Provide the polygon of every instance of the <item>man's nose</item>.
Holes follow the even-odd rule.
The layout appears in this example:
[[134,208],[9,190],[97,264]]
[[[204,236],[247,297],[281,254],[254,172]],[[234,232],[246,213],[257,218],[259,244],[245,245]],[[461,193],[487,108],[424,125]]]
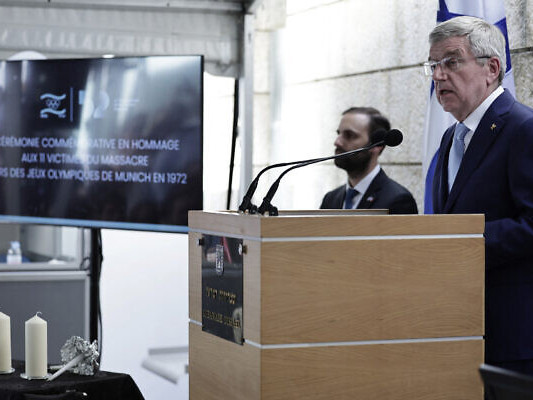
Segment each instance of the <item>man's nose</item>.
[[433,69],[432,79],[435,81],[440,81],[444,80],[447,76],[446,71],[445,73],[444,67],[440,64],[436,64],[434,70]]
[[334,146],[337,148],[341,148],[342,146],[342,135],[337,135],[337,136],[334,142]]

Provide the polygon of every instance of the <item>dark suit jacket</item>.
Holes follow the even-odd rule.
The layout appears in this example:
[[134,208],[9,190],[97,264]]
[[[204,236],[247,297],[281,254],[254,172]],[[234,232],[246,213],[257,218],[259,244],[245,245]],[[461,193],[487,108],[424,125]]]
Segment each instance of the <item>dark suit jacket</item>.
[[466,151],[451,191],[448,196],[447,179],[447,161],[453,135],[453,126],[446,131],[442,140],[435,172],[433,192],[434,213],[484,213],[486,222],[485,228],[486,262],[486,358],[487,362],[533,359],[533,110],[517,102],[506,90],[493,103],[481,120]]
[[[412,195],[407,189],[388,177],[382,169],[371,183],[358,206],[357,209],[389,209],[390,214],[417,214],[418,212],[416,203]],[[342,209],[343,207],[346,189],[346,185],[343,185],[327,193],[324,197],[320,209]]]

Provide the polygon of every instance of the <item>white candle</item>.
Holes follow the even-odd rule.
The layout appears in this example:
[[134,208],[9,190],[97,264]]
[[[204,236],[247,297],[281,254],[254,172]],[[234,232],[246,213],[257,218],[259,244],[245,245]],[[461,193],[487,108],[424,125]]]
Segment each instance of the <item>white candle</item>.
[[27,377],[32,378],[43,377],[47,375],[47,322],[37,315],[25,322],[25,369]]
[[12,369],[11,350],[11,338],[10,317],[0,311],[0,372],[7,372]]

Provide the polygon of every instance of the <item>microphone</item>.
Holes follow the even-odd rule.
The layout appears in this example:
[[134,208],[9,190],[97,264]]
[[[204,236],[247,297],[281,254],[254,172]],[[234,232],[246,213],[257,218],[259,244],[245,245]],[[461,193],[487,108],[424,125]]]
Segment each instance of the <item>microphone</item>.
[[257,211],[257,206],[252,204],[251,200],[257,188],[259,180],[262,174],[269,170],[269,169],[298,164],[316,161],[322,158],[316,158],[314,159],[303,160],[297,161],[280,163],[271,165],[266,167],[261,170],[252,182],[248,188],[238,209],[239,211],[243,213],[248,211],[251,214],[255,214]]
[[[402,132],[397,129],[393,129],[385,133],[384,142],[385,145],[391,147],[395,147],[402,143],[403,139],[403,135]],[[380,129],[381,130],[379,130],[375,132],[383,131],[385,131]]]
[[278,216],[278,209],[270,203],[278,188],[281,180],[290,170],[327,160],[347,157],[360,152],[372,149],[373,147],[384,146],[394,147],[399,145],[403,140],[403,134],[397,129],[393,129],[389,131],[383,129],[379,129],[371,134],[371,143],[368,145],[354,150],[331,156],[308,160],[297,163],[286,163],[286,165],[296,164],[282,172],[280,175],[272,185],[264,198],[262,203],[257,210],[258,214],[263,214],[268,211],[270,216]]
[[[289,165],[304,164],[318,162],[327,160],[334,158],[347,156],[354,153],[348,151],[344,156],[340,154],[336,156],[313,158],[307,160],[293,161],[269,165],[261,170],[257,175],[248,188],[239,207],[239,211],[243,213],[248,212],[254,215],[257,211],[257,207],[252,202],[252,198],[257,188],[257,184],[259,183],[259,179],[267,170],[274,168],[285,167]],[[385,129],[378,129],[370,135],[371,144],[378,146],[382,145],[391,146],[396,146],[402,142],[402,133],[396,129],[391,130],[387,132]],[[396,138],[397,144],[390,143],[386,143],[385,140],[391,141],[392,137]],[[358,149],[353,151],[355,152],[362,151]]]

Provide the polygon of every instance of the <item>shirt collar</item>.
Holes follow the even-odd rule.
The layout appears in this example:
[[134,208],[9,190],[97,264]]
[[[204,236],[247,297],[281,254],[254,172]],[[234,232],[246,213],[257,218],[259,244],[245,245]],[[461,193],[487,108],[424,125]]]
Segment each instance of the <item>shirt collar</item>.
[[[379,173],[381,168],[379,164],[378,163],[372,171],[371,171],[352,188],[356,189],[362,196],[368,189],[368,188],[374,179],[378,174]],[[346,188],[350,188],[351,187],[348,182]]]
[[488,109],[496,99],[499,96],[504,92],[503,86],[498,86],[467,118],[463,122],[471,132],[475,132],[482,118]]

